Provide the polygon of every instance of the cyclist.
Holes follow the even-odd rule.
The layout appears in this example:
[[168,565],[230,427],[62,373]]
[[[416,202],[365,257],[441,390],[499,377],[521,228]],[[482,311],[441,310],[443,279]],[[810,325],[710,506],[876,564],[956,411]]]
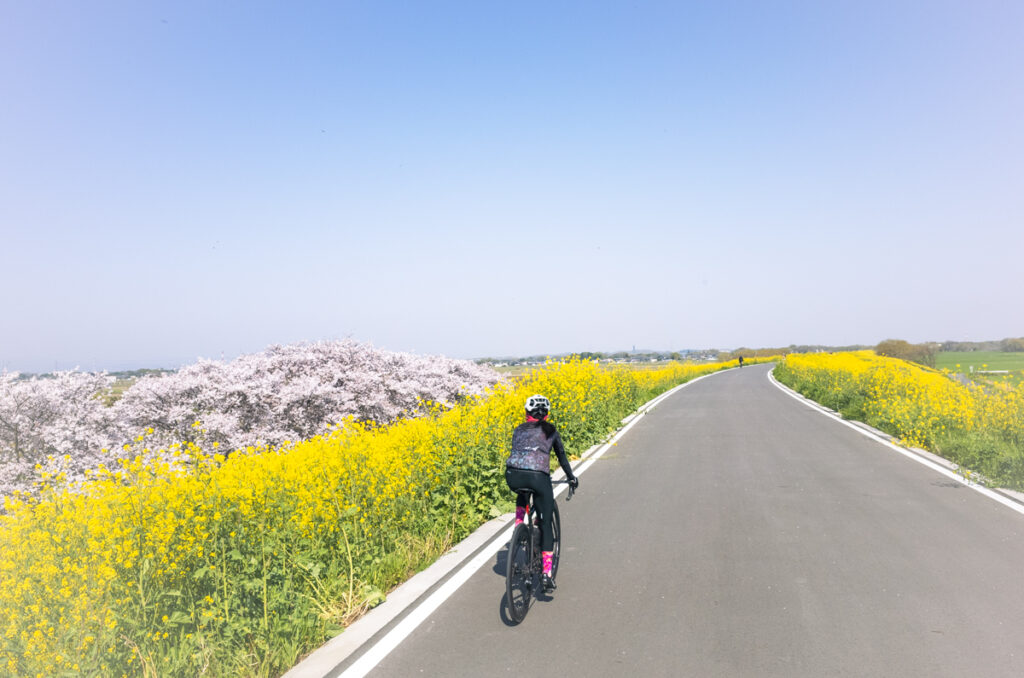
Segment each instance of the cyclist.
[[742,355],[738,357],[739,368],[740,367],[742,368],[744,365],[744,358]]
[[569,463],[560,437],[554,425],[547,421],[551,405],[544,395],[534,395],[527,399],[525,406],[526,421],[515,429],[512,436],[511,451],[506,463],[506,480],[510,489],[517,493],[516,524],[522,523],[526,515],[527,497],[519,489],[531,489],[535,495],[535,503],[541,518],[541,546],[543,562],[543,582],[546,593],[557,588],[551,576],[553,555],[552,510],[554,499],[550,473],[550,455],[552,448],[573,490],[580,484]]

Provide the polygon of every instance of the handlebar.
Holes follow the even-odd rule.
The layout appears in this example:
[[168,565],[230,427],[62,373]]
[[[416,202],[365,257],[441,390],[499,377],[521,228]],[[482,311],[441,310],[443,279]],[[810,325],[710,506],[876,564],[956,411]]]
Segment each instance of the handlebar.
[[567,502],[571,500],[575,492],[575,488],[569,483],[568,479],[563,479],[565,480],[561,480],[551,481],[555,484],[565,484],[569,485],[568,493],[566,499]]

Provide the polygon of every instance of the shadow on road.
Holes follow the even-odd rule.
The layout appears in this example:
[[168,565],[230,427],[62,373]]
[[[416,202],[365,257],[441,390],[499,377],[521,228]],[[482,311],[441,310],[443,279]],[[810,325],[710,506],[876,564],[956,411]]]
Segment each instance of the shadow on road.
[[497,552],[493,569],[494,573],[504,578],[506,574],[507,570],[508,546],[506,543],[506,546]]

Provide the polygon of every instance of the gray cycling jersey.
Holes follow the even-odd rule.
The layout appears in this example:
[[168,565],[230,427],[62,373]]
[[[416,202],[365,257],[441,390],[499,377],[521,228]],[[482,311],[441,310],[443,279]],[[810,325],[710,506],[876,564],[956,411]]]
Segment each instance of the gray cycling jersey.
[[512,438],[512,449],[506,464],[510,468],[545,472],[550,474],[550,453],[553,448],[563,469],[570,468],[560,437],[554,426],[546,422],[534,421],[529,421],[520,425],[514,430]]

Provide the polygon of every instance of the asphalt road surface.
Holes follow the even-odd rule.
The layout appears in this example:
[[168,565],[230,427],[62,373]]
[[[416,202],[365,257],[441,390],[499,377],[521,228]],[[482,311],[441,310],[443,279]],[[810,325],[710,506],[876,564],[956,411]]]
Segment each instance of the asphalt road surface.
[[504,549],[377,666],[370,676],[785,676],[987,676],[1024,677],[1024,516],[907,458],[792,399],[767,380],[768,366],[753,366],[712,376],[682,390],[662,403],[581,476],[581,488],[571,503],[559,497],[564,543],[556,593],[534,604],[522,625],[510,626],[504,613]]

